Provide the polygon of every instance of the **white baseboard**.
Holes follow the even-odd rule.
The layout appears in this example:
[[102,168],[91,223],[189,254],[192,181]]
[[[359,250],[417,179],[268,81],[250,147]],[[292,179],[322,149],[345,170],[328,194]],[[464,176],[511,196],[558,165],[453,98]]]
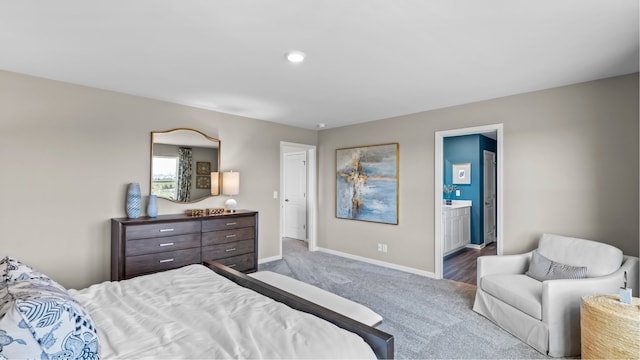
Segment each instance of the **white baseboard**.
[[431,278],[435,278],[435,273],[421,270],[404,266],[373,259],[363,257],[333,250],[320,247],[317,247],[317,250],[326,253],[368,263],[397,270]]
[[467,243],[466,248],[478,249],[479,250],[484,248],[485,246],[484,242],[483,244],[468,244]]
[[282,256],[280,255],[276,256],[275,256],[267,258],[258,259],[258,264],[269,263],[267,262],[277,261],[282,259]]

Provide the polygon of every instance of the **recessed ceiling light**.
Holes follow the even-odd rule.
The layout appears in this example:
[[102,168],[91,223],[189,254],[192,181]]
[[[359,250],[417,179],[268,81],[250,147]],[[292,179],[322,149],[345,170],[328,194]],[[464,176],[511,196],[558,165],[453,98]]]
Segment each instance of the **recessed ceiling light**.
[[299,63],[305,60],[306,54],[300,51],[291,51],[286,53],[286,59],[290,62],[295,63]]
[[326,125],[323,123],[318,123],[317,126],[319,128],[325,128]]

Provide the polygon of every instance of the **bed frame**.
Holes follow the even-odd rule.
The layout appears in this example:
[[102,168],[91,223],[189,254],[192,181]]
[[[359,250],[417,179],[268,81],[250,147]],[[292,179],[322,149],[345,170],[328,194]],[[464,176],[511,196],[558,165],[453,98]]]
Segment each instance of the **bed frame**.
[[297,310],[312,314],[360,336],[370,345],[378,359],[394,359],[394,340],[393,336],[382,331],[359,322],[321,306],[246,275],[214,261],[205,261],[204,265],[221,275],[241,286],[248,288]]

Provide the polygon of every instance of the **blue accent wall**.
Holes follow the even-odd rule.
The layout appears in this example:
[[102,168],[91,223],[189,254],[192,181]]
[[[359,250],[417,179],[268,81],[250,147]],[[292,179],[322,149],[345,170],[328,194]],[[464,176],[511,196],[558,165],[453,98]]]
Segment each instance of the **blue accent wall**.
[[451,197],[454,200],[472,200],[471,217],[471,244],[481,245],[484,241],[483,189],[484,187],[483,175],[484,167],[483,150],[495,152],[497,148],[496,141],[479,134],[451,137],[447,137],[443,139],[443,184],[452,184],[452,170],[453,164],[471,163],[471,184],[456,184],[460,192],[460,196],[455,196],[454,192]]

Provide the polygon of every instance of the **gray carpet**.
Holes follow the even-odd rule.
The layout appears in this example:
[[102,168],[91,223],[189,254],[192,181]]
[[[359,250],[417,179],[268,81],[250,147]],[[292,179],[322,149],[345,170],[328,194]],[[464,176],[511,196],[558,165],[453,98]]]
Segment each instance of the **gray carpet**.
[[325,253],[307,251],[306,243],[296,240],[284,239],[282,260],[261,264],[258,270],[267,270],[283,274],[314,285],[367,306],[385,318],[378,328],[393,335],[395,340],[395,357],[401,359],[421,359],[432,358],[443,359],[476,358],[525,359],[546,357],[476,313],[472,309],[476,286],[447,280],[437,280]]

